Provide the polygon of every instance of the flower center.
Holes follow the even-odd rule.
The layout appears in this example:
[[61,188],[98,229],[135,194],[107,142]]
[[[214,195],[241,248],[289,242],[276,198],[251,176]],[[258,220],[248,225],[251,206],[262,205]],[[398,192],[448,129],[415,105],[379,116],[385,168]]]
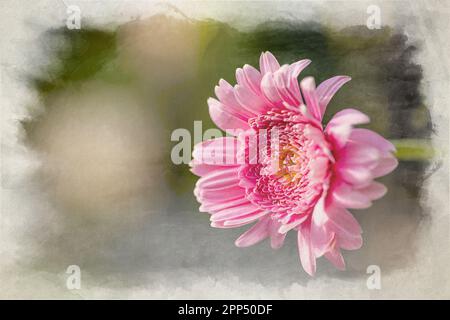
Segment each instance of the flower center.
[[294,183],[300,180],[302,176],[302,168],[305,164],[305,160],[302,156],[301,152],[297,148],[287,145],[289,146],[284,146],[279,155],[278,167],[278,171],[275,173],[275,177],[279,178],[279,181],[287,183]]
[[[285,224],[289,224],[310,213],[321,196],[324,182],[316,178],[315,161],[321,157],[326,157],[321,148],[305,133],[311,125],[296,112],[284,110],[270,112],[249,120],[250,126],[257,132],[262,129],[272,132],[276,128],[278,136],[275,149],[272,145],[275,141],[271,138],[267,139],[267,149],[272,151],[259,159],[258,164],[249,164],[240,174],[250,181],[246,189],[249,200],[272,213],[272,217]],[[321,166],[321,171],[326,172],[328,168],[328,162]]]

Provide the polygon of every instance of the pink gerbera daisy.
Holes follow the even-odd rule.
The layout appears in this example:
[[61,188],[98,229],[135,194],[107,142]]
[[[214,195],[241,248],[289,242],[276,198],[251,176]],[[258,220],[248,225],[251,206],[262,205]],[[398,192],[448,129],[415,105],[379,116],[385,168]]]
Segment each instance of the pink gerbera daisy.
[[[373,179],[392,172],[398,163],[392,153],[396,150],[391,143],[373,131],[353,126],[369,123],[369,117],[354,109],[344,109],[336,114],[323,129],[322,119],[329,101],[342,85],[351,79],[346,76],[337,76],[324,81],[316,89],[313,77],[304,78],[299,84],[297,78],[310,61],[305,59],[282,67],[269,51],[260,56],[260,71],[248,65],[236,70],[237,85],[233,86],[221,79],[215,89],[218,100],[210,98],[208,102],[211,117],[217,126],[233,136],[203,141],[195,146],[191,165],[193,173],[200,176],[193,193],[201,204],[200,211],[211,213],[211,226],[219,228],[232,228],[254,223],[252,227],[239,237],[235,242],[238,247],[250,246],[270,236],[272,249],[281,247],[288,231],[297,230],[299,254],[302,266],[308,274],[313,275],[316,269],[316,258],[324,256],[339,269],[346,268],[340,249],[353,250],[362,247],[361,227],[347,208],[360,209],[371,207],[371,201],[382,197],[386,192],[386,187]],[[259,152],[254,152],[252,147],[256,143]]]

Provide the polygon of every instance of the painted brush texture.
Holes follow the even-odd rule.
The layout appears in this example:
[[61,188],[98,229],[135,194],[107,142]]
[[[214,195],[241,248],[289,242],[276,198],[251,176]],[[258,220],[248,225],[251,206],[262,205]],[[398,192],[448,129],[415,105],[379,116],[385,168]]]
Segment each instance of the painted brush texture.
[[[380,181],[390,189],[385,197],[367,209],[353,212],[364,231],[364,246],[359,250],[345,253],[347,272],[339,272],[323,258],[317,261],[318,272],[314,280],[299,270],[296,238],[291,231],[280,251],[269,250],[265,244],[237,250],[232,243],[246,227],[222,230],[209,228],[206,215],[199,212],[192,190],[197,178],[184,167],[169,163],[171,144],[153,145],[149,154],[145,141],[156,133],[166,140],[174,128],[192,129],[193,120],[203,120],[203,129],[213,128],[205,102],[220,77],[233,83],[235,69],[247,63],[256,66],[261,51],[270,49],[281,62],[291,63],[302,56],[315,61],[301,74],[315,77],[318,84],[333,74],[351,74],[352,80],[334,96],[327,108],[324,123],[343,106],[357,106],[372,118],[367,127],[389,138],[432,138],[441,145],[448,141],[447,102],[445,95],[448,77],[445,67],[448,12],[442,4],[434,6],[414,1],[381,3],[383,28],[369,31],[364,24],[367,5],[351,1],[268,3],[248,2],[235,4],[216,2],[176,3],[189,19],[175,18],[176,14],[151,8],[154,2],[82,2],[82,29],[69,31],[64,25],[65,7],[46,1],[26,5],[6,0],[0,23],[6,31],[0,41],[7,50],[2,55],[2,189],[1,230],[2,254],[0,273],[3,297],[55,298],[230,298],[392,298],[448,297],[444,271],[449,255],[441,249],[448,237],[444,215],[447,211],[448,167],[437,164],[437,174],[426,173],[428,155],[402,160],[394,172]],[[145,103],[120,105],[116,94],[98,100],[86,99],[86,93],[96,92],[97,88],[138,95]],[[115,153],[114,137],[124,137],[124,141],[144,142],[142,148],[130,148],[130,153],[141,157],[120,157],[103,166]],[[383,290],[368,290],[365,285],[367,264],[378,264],[382,268]],[[71,264],[78,264],[82,271],[82,290],[67,291],[65,269]],[[86,169],[78,180],[63,178],[80,165]],[[110,168],[120,177],[118,186],[108,183]],[[92,130],[94,141],[89,141],[90,135],[76,134],[78,129]],[[76,133],[66,146],[52,144]],[[50,163],[55,160],[70,170],[65,173]],[[107,141],[107,149],[89,149],[102,141]],[[109,136],[101,128],[111,124],[115,131]],[[89,180],[89,171],[102,179]],[[136,129],[128,125],[141,118]],[[406,158],[401,145],[399,157]],[[63,189],[58,188],[58,181],[64,181]],[[64,109],[67,117],[58,117]],[[55,137],[47,140],[45,132]],[[157,149],[161,158],[154,158]]]
[[[296,23],[281,20],[260,25],[249,31],[241,31],[228,24],[211,20],[186,21],[157,14],[148,19],[127,23],[112,31],[86,27],[74,32],[64,28],[47,31],[42,37],[46,56],[51,57],[49,66],[29,77],[29,83],[39,96],[39,108],[28,108],[29,116],[22,120],[24,144],[43,156],[44,166],[33,175],[39,190],[45,193],[44,202],[56,207],[58,226],[50,232],[42,233],[46,221],[56,219],[45,210],[37,215],[38,221],[27,233],[26,238],[38,239],[33,250],[40,253],[32,263],[45,268],[56,268],[65,261],[81,260],[87,269],[94,270],[107,264],[114,270],[133,278],[139,270],[163,270],[169,265],[175,268],[185,264],[192,268],[202,267],[237,272],[252,280],[259,272],[239,267],[242,261],[264,259],[264,268],[283,268],[289,275],[278,281],[298,276],[295,242],[276,253],[280,260],[267,259],[268,251],[253,247],[252,251],[232,250],[227,245],[241,230],[211,233],[204,225],[204,217],[185,213],[197,211],[192,189],[197,178],[182,166],[170,163],[170,146],[159,146],[157,155],[143,143],[137,157],[119,157],[97,171],[96,164],[101,164],[107,154],[93,145],[91,139],[68,139],[66,144],[52,144],[59,139],[47,139],[48,133],[74,138],[83,136],[71,134],[63,128],[94,130],[110,123],[112,128],[127,128],[132,119],[141,119],[139,123],[152,123],[124,131],[126,140],[132,135],[147,142],[155,134],[166,138],[174,128],[192,128],[193,121],[202,119],[204,130],[215,127],[204,105],[219,78],[233,80],[235,69],[247,63],[256,65],[261,51],[268,49],[284,62],[292,62],[299,57],[310,57],[314,62],[301,72],[305,77],[313,75],[319,83],[334,74],[352,74],[352,80],[330,100],[324,119],[325,124],[343,106],[357,105],[363,113],[372,115],[367,127],[387,137],[426,137],[429,133],[428,112],[419,93],[421,68],[413,62],[414,49],[403,35],[399,35],[391,29],[369,30],[363,25],[336,31],[314,23]],[[385,205],[397,209],[379,210],[381,204],[368,209],[368,213],[357,217],[365,229],[365,244],[356,257],[347,253],[347,269],[364,273],[367,260],[391,261],[392,268],[399,268],[412,260],[416,229],[422,213],[417,196],[424,165],[422,161],[402,162],[392,175],[384,181],[390,189]],[[99,100],[85,99],[86,93],[92,98],[95,91],[102,92],[112,90],[117,93]],[[119,105],[117,94],[133,95],[137,103]],[[81,254],[69,248],[77,247],[79,238],[92,245],[84,246]],[[176,251],[176,255],[160,250],[161,241]],[[119,177],[125,184],[111,185],[109,177]],[[396,78],[402,84],[401,88],[389,94]],[[388,63],[406,65],[408,69],[387,67]],[[87,178],[90,171],[100,178],[92,182]],[[403,118],[402,126],[394,125],[394,119]],[[75,179],[79,165],[83,170],[80,178]],[[135,198],[146,200],[137,206]],[[55,160],[64,166],[52,166]],[[126,127],[112,119],[122,120]],[[218,248],[225,253],[216,256]],[[409,96],[419,97],[411,102]],[[164,196],[160,195],[156,190],[163,190]],[[100,134],[98,142],[106,137]]]

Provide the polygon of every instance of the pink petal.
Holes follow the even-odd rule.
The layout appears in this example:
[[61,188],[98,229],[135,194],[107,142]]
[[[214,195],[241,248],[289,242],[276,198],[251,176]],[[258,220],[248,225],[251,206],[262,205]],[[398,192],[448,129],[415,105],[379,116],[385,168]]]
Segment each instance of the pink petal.
[[300,93],[300,89],[297,77],[298,77],[302,70],[303,71],[311,62],[311,60],[305,59],[304,59],[290,65],[289,68],[288,74],[287,76],[289,80],[289,91],[293,97],[297,100],[298,104],[296,106],[300,104],[304,104],[304,102],[302,98]]
[[230,228],[235,228],[249,224],[248,223],[248,222],[243,223],[235,225],[225,225],[225,222],[223,221],[217,221],[219,222],[213,221],[210,225],[215,228],[221,228],[225,229]]
[[275,234],[271,235],[271,248],[276,250],[282,247],[286,236],[286,234],[276,233],[278,234]]
[[370,184],[373,178],[370,168],[371,167],[357,166],[348,166],[341,169],[339,170],[339,174],[342,179],[350,184],[354,185],[355,186],[364,186]]
[[262,217],[268,214],[268,212],[266,211],[259,210],[257,211],[252,213],[244,216],[233,218],[235,219],[226,220],[224,223],[225,226],[234,226],[241,225],[244,223],[250,223],[256,220],[257,219]]
[[353,237],[358,237],[362,232],[361,228],[359,224],[350,212],[346,209],[333,206],[331,206],[326,209],[329,217],[335,228],[335,231],[338,236],[341,235]]
[[251,117],[255,115],[251,112],[242,108],[240,104],[237,100],[235,96],[234,88],[225,80],[221,79],[218,86],[215,87],[215,93],[218,98],[223,105],[225,110],[234,115],[245,121],[246,121]]
[[344,249],[347,250],[355,250],[360,249],[363,243],[362,239],[361,234],[356,235],[352,236],[349,235],[344,233],[340,233],[342,234],[337,235],[339,247]]
[[197,195],[199,202],[203,202],[206,201],[210,203],[218,203],[236,199],[240,197],[245,197],[245,189],[236,186],[232,186],[226,189],[214,190],[199,188],[195,188],[195,192]]
[[244,187],[245,188],[250,188],[254,187],[257,181],[257,177],[253,171],[252,173],[252,166],[244,166],[246,167],[241,167],[238,174],[239,176],[240,182],[240,186]]
[[301,81],[300,85],[301,89],[305,102],[306,106],[307,106],[309,111],[316,119],[321,120],[321,114],[318,99],[316,92],[315,86],[315,82],[313,77],[306,77]]
[[396,148],[392,143],[377,133],[371,130],[363,128],[356,128],[351,131],[350,140],[362,144],[368,144],[384,152],[395,152]]
[[261,114],[266,112],[268,108],[267,103],[259,96],[244,86],[236,85],[235,90],[236,97],[242,107],[251,112],[255,115]]
[[346,126],[350,126],[369,123],[370,121],[369,117],[363,113],[355,109],[349,108],[342,110],[335,114],[328,124],[327,126],[327,130],[335,126],[345,125]]
[[334,150],[338,151],[343,148],[346,144],[348,140],[352,130],[352,126],[346,125],[339,125],[337,126],[327,126],[326,131],[325,131],[329,138],[329,140],[334,146]]
[[237,116],[232,114],[224,108],[224,106],[218,101],[212,98],[208,98],[209,111],[211,118],[218,127],[223,130],[233,135],[235,134],[235,129],[246,130],[250,128],[247,122],[241,119]]
[[364,194],[356,190],[349,185],[345,183],[341,183],[336,186],[332,189],[331,195],[333,202],[345,208],[351,208],[360,209],[367,208],[371,206],[371,202],[369,198]]
[[339,249],[335,248],[336,249],[331,250],[326,253],[325,252],[325,256],[337,269],[341,270],[345,270],[345,262],[341,253]]
[[316,182],[324,181],[325,178],[329,171],[329,159],[324,157],[316,157],[318,158],[312,160],[310,164],[310,173],[309,178],[313,183]]
[[238,164],[237,153],[238,149],[240,145],[238,140],[234,137],[223,137],[204,141],[199,143],[195,145],[192,153],[193,157],[193,165],[202,164],[216,165],[225,166],[233,166]]
[[261,74],[264,75],[269,72],[274,72],[280,68],[280,65],[274,55],[268,51],[265,51],[267,52],[261,54],[260,59],[260,66]]
[[199,211],[204,212],[210,212],[214,213],[225,209],[243,205],[250,204],[249,200],[244,197],[239,197],[236,199],[230,200],[225,202],[217,203],[202,203],[199,209]]
[[386,194],[387,190],[386,186],[378,182],[373,181],[370,185],[369,185],[363,188],[357,190],[361,193],[368,197],[369,199],[374,200],[378,199],[382,197]]
[[282,224],[278,230],[279,233],[285,234],[289,231],[293,229],[308,219],[309,215],[306,214],[297,218],[292,222],[286,224]]
[[290,90],[289,66],[284,65],[276,72],[273,75],[274,84],[279,95],[283,101],[292,106],[299,106],[299,100],[295,96]]
[[372,171],[372,174],[376,177],[380,177],[385,175],[389,173],[395,169],[396,168],[398,164],[398,160],[394,157],[392,156],[388,156],[388,157],[381,159],[379,163],[376,168]]
[[304,133],[305,137],[312,140],[316,145],[318,145],[331,161],[334,162],[334,158],[330,150],[330,145],[323,134],[323,131],[317,127],[310,124],[306,124],[308,125],[305,125]]
[[269,226],[269,233],[271,240],[271,247],[274,249],[278,249],[283,245],[286,235],[285,233],[283,234],[279,232],[278,231],[280,227],[281,223],[278,221],[274,219],[270,219]]
[[208,189],[219,189],[228,188],[232,186],[237,186],[239,181],[237,173],[234,167],[221,170],[215,171],[204,176],[199,179],[196,184],[197,188]]
[[319,85],[316,90],[320,108],[321,118],[322,118],[326,110],[326,108],[330,101],[338,90],[347,82],[351,80],[351,78],[347,76],[336,76],[326,80]]
[[379,160],[381,155],[378,149],[366,144],[358,144],[349,142],[344,148],[339,151],[339,155],[338,162],[342,165],[348,166],[359,165],[368,165],[372,164],[376,165]]
[[251,90],[256,94],[260,94],[261,93],[260,88],[260,84],[262,79],[262,75],[261,74],[258,70],[251,66],[247,64],[242,68],[243,69],[239,68],[236,70],[236,78],[239,85],[244,86]]
[[318,257],[322,256],[325,252],[329,250],[329,247],[333,239],[333,234],[327,227],[329,220],[328,216],[325,212],[322,198],[316,205],[312,214],[311,227],[311,241],[314,247],[315,251],[315,256]]
[[269,230],[268,225],[270,221],[270,218],[262,218],[253,226],[243,234],[234,242],[237,247],[246,247],[251,246],[263,240],[269,236]]
[[[193,160],[189,165],[191,166],[191,167],[190,171],[194,174],[198,176],[203,176],[207,174],[218,170],[222,170],[228,168],[229,166],[210,165],[206,164],[195,163]],[[234,166],[237,172],[238,168],[239,167],[235,166]]]
[[254,213],[257,211],[261,211],[257,206],[249,202],[248,202],[246,203],[245,203],[228,208],[218,211],[211,216],[211,221],[216,221],[228,219],[233,219],[233,218],[245,216],[249,214]]
[[301,96],[297,78],[300,73],[310,62],[309,60],[302,60],[290,65],[284,65],[274,73],[267,75],[267,79],[264,80],[265,94],[272,103],[276,105],[280,105],[286,103],[297,110],[299,105],[303,103],[302,97]]
[[[235,195],[237,196],[221,199],[216,199],[218,198],[210,199],[206,199],[204,198],[200,199],[198,194],[199,190],[198,189],[194,189],[194,193],[197,199],[201,204],[201,209],[200,211],[204,212],[213,213],[217,210],[214,208],[223,206],[226,207],[231,207],[230,203],[234,203],[240,200],[244,199],[248,201],[245,196],[245,192],[244,194]],[[212,207],[213,209],[208,209]],[[216,209],[219,210],[221,209]]]
[[286,233],[283,234],[278,232],[276,229],[279,227],[275,226],[275,230],[273,232],[271,228],[270,238],[271,236],[271,248],[274,249],[279,249],[283,245],[286,235]]
[[261,89],[264,95],[267,99],[269,101],[274,105],[280,105],[283,100],[277,89],[274,78],[274,74],[269,72],[264,75],[262,80],[261,83]]
[[314,276],[316,269],[316,259],[314,253],[314,249],[311,243],[309,225],[306,223],[301,225],[298,229],[298,247],[301,263],[304,269],[309,275]]
[[326,127],[325,132],[327,135],[331,137],[331,140],[336,147],[336,149],[342,148],[347,142],[353,130],[352,126],[356,125],[363,124],[370,122],[370,120],[368,116],[357,110],[349,108],[347,108],[335,114]]

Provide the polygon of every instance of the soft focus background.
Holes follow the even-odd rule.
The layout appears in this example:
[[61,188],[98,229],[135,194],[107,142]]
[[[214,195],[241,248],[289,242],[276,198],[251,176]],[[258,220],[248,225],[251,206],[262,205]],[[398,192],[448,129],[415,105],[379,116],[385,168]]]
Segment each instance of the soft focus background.
[[[382,29],[369,30],[366,25],[368,1],[228,2],[74,2],[81,11],[81,30],[69,30],[66,26],[66,4],[2,1],[2,109],[0,277],[1,297],[61,298],[387,298],[450,297],[450,286],[446,269],[449,258],[448,162],[448,105],[449,63],[445,54],[449,8],[444,2],[380,2]],[[343,107],[358,107],[372,118],[370,128],[397,142],[401,162],[395,172],[381,180],[390,188],[388,194],[369,209],[353,211],[364,231],[364,245],[361,250],[344,253],[348,271],[337,271],[324,259],[320,259],[316,278],[311,278],[300,268],[295,237],[291,233],[282,249],[273,251],[266,242],[244,249],[235,248],[234,241],[244,229],[214,229],[209,226],[209,215],[199,212],[192,191],[196,179],[185,165],[175,165],[170,161],[171,134],[174,129],[185,128],[192,132],[195,119],[203,121],[203,130],[215,127],[209,118],[206,101],[221,77],[234,84],[234,70],[246,63],[257,66],[260,53],[267,50],[273,52],[281,63],[291,63],[304,57],[314,61],[300,76],[314,75],[317,83],[336,74],[350,75],[352,79],[334,98],[327,111],[326,120]],[[67,290],[65,271],[69,265],[79,265],[82,273],[82,289]],[[382,273],[382,289],[373,291],[366,288],[367,266],[379,265]]]

